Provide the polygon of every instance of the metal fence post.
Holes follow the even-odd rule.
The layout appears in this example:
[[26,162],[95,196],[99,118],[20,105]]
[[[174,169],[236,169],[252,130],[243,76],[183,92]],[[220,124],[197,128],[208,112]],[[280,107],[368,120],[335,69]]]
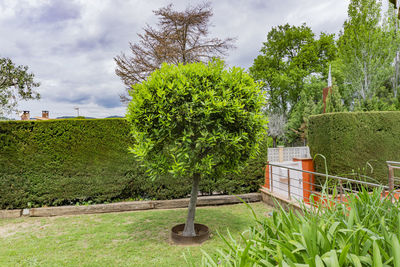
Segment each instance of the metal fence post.
[[265,182],[264,187],[268,188],[269,190],[271,186],[270,185],[270,170],[269,161],[267,161],[265,168]]
[[394,170],[393,168],[389,163],[388,168],[388,184],[389,190],[388,194],[390,194],[392,201],[393,199],[394,183]]
[[271,177],[270,181],[270,185],[271,185],[270,191],[273,192],[273,168],[271,164],[270,168],[271,172],[270,179]]
[[339,185],[340,185],[339,189],[340,193],[340,201],[342,204],[343,201],[343,197],[342,199],[343,193],[343,187],[342,182],[343,184],[342,180],[339,180]]
[[290,171],[291,170],[287,169],[288,184],[288,196],[289,200],[291,200],[291,196],[290,185]]

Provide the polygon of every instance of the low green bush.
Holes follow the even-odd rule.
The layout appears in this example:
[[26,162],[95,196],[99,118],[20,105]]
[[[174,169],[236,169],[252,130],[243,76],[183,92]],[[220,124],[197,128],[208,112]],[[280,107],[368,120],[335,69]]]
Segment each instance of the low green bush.
[[283,208],[273,212],[271,216],[262,219],[256,220],[257,224],[243,233],[241,240],[236,240],[231,237],[222,237],[226,244],[226,248],[222,250],[217,254],[212,255],[204,254],[202,266],[316,266],[400,266],[400,205],[398,201],[394,203],[388,198],[381,198],[382,190],[376,189],[371,193],[364,189],[357,195],[348,196],[348,206],[337,204],[327,209],[325,205],[314,209],[303,209],[304,215],[290,211],[286,212]]
[[[337,175],[342,175],[356,173],[369,176],[382,183],[387,184],[388,172],[386,161],[400,161],[400,112],[355,112],[333,113],[311,116],[310,115],[308,129],[308,144],[312,155],[321,154],[325,156],[329,173]],[[320,156],[316,161],[316,170],[325,174],[325,164]]]
[[[123,199],[169,199],[186,197],[190,192],[191,181],[177,180],[167,174],[160,178],[152,181],[138,164],[128,149],[132,144],[129,127],[125,119],[91,119],[83,120],[70,119],[66,120],[32,121],[0,121],[0,209],[6,209],[45,206],[69,205],[79,203],[103,203]],[[260,157],[251,161],[241,174],[234,177],[225,177],[216,182],[211,179],[202,181],[201,191],[208,193],[244,193],[257,191],[263,181],[262,168],[266,159],[266,148]]]

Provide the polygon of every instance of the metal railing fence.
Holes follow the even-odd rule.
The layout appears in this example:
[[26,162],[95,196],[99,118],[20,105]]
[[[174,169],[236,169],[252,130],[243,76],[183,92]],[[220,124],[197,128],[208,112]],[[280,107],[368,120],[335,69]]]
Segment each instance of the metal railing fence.
[[[310,203],[310,196],[316,197],[321,196],[321,193],[330,194],[330,196],[341,202],[346,201],[346,194],[353,193],[357,194],[362,188],[382,188],[385,195],[391,194],[392,198],[395,196],[394,192],[395,189],[400,188],[400,176],[395,176],[395,170],[400,170],[400,162],[387,161],[387,163],[389,172],[387,185],[379,183],[367,176],[363,175],[358,175],[358,177],[365,180],[359,180],[311,171],[304,170],[276,163],[267,163],[269,175],[266,185],[270,190],[272,192],[285,196],[286,195],[289,200],[295,199],[302,200],[306,203]],[[296,179],[292,179],[293,176],[302,177],[301,183],[297,183]],[[372,182],[367,180],[372,180]]]

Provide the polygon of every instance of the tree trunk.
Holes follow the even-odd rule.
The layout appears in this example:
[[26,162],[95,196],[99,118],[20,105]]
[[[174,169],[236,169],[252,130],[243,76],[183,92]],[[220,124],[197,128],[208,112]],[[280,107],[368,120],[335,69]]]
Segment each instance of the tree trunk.
[[277,142],[277,137],[273,137],[273,147],[276,148]]
[[182,234],[184,236],[194,236],[196,235],[194,227],[195,213],[199,186],[200,174],[194,174],[193,179],[190,202],[189,203],[187,219],[185,225],[184,230]]
[[[395,65],[395,71],[394,84],[393,89],[394,97],[397,98],[398,90],[399,71],[399,56],[400,51],[398,51],[396,52]],[[398,22],[396,19],[396,29],[397,27]]]
[[367,70],[368,72],[367,66],[365,60],[364,63],[364,89],[363,87],[361,93],[363,100],[366,100],[369,90],[369,79],[368,74]]

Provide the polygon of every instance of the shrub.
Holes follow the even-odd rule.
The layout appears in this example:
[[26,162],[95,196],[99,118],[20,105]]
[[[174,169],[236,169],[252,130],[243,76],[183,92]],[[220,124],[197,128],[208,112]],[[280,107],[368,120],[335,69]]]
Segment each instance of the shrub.
[[[319,153],[326,157],[329,173],[340,175],[348,174],[354,172],[365,174],[372,177],[382,183],[387,184],[387,170],[386,161],[400,161],[400,112],[349,112],[345,113],[333,113],[311,116],[309,120],[308,144],[312,155]],[[316,168],[318,172],[325,173],[324,161],[316,160]],[[367,163],[373,167],[373,173],[371,173]]]
[[[165,174],[154,182],[150,180],[145,172],[136,162],[132,154],[128,153],[128,147],[133,145],[129,127],[125,119],[93,119],[81,120],[70,119],[66,120],[32,121],[0,121],[0,208],[5,209],[44,206],[66,205],[85,202],[98,203],[108,202],[120,199],[169,199],[186,197],[190,191],[190,181],[186,181],[174,179],[170,174]],[[250,172],[245,169],[242,176],[231,182],[231,177],[224,177],[220,184],[210,181],[200,189],[206,192],[244,193],[257,191],[262,182],[262,174]],[[250,163],[251,168],[261,169],[265,160],[260,160],[261,157]],[[253,186],[241,186],[249,181]]]
[[25,207],[29,204],[34,206],[41,205],[61,205],[90,200],[97,202],[108,201],[118,196],[130,179],[125,174],[130,170],[136,170],[135,163],[128,155],[127,147],[129,143],[129,130],[124,120],[50,120],[48,121],[20,121],[0,123],[0,207],[5,208],[12,208]]
[[322,208],[309,209],[303,208],[304,215],[291,211],[286,212],[283,208],[273,212],[272,216],[258,220],[256,225],[244,233],[241,240],[222,237],[228,246],[218,254],[212,255],[204,254],[202,266],[400,266],[400,227],[399,202],[394,203],[388,198],[381,198],[382,191],[376,188],[372,193],[364,190],[357,195],[348,196],[349,201],[348,206],[337,204],[328,209]]

